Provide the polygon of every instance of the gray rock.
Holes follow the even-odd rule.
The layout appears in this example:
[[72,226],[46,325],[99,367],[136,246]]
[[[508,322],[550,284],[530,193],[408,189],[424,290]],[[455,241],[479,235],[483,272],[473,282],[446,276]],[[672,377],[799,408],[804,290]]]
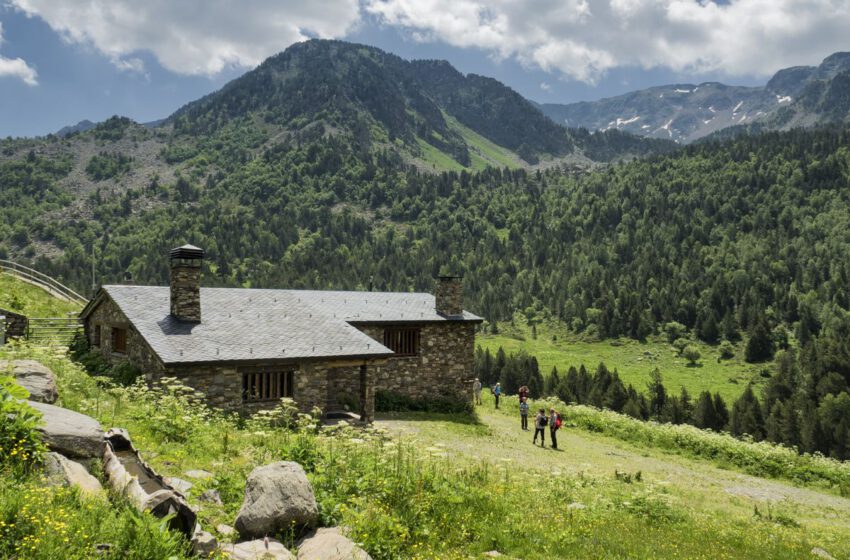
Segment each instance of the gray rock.
[[190,470],[183,473],[188,477],[194,479],[201,479],[203,480],[212,478],[213,474],[203,470]]
[[93,476],[79,463],[70,460],[60,454],[54,452],[46,453],[45,460],[45,469],[49,483],[58,485],[75,486],[79,488],[84,494],[93,495],[99,495],[103,494],[103,488],[99,481]]
[[298,463],[284,461],[256,468],[250,474],[246,483],[244,499],[236,520],[235,527],[243,537],[247,538],[271,535],[293,526],[310,527],[314,526],[318,518],[318,508],[312,488],[302,467]]
[[307,536],[299,545],[298,549],[297,560],[372,560],[370,556],[353,542],[342,534],[338,528],[321,528]]
[[836,560],[830,553],[823,549],[819,547],[815,547],[811,549],[811,555],[828,560]]
[[491,550],[483,553],[483,556],[494,558],[497,558],[503,556],[500,552],[495,550]]
[[99,423],[91,417],[63,408],[39,402],[31,402],[30,405],[43,414],[43,425],[40,429],[44,436],[45,442],[50,449],[72,459],[86,459],[102,458],[104,447],[104,433]]
[[11,370],[11,374],[19,385],[23,387],[30,393],[29,400],[51,404],[56,402],[58,398],[58,393],[53,372],[41,363],[33,360],[0,360],[0,373],[5,373]]
[[213,489],[208,489],[202,493],[198,496],[198,500],[200,501],[212,503],[218,505],[222,505],[223,503],[221,499],[220,494],[217,490]]
[[193,486],[193,484],[187,481],[180,478],[174,477],[163,477],[163,480],[170,486],[179,492],[185,494],[189,492]]
[[295,556],[278,541],[271,539],[256,539],[258,540],[249,541],[236,544],[225,544],[220,547],[221,550],[229,555],[232,560],[296,560]]
[[197,556],[204,557],[209,557],[214,554],[218,547],[218,543],[216,538],[208,532],[201,530],[200,525],[199,524],[196,528],[191,541],[193,553]]
[[221,535],[227,537],[234,535],[236,532],[235,528],[225,524],[220,524],[216,526],[216,531]]

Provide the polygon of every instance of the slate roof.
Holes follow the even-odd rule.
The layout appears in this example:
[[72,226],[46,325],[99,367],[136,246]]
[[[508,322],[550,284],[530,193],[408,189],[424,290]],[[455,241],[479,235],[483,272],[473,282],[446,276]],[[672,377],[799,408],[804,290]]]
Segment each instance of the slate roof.
[[[390,356],[393,352],[356,328],[352,324],[375,323],[467,321],[480,322],[481,318],[467,312],[461,317],[447,319],[436,313],[434,296],[426,293],[402,293],[215,288],[201,288],[200,293],[202,323],[183,323],[170,315],[169,287],[110,285],[102,288],[121,310],[133,326],[165,364],[274,360],[317,358],[376,358]],[[83,312],[83,318],[96,306],[90,305]]]

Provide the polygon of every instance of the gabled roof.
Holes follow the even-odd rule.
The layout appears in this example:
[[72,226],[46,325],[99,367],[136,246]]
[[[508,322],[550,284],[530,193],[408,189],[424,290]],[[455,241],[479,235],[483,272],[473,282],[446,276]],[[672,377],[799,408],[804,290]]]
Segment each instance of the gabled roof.
[[95,301],[104,294],[111,298],[164,364],[277,360],[315,358],[377,358],[391,356],[393,352],[356,328],[351,324],[417,322],[480,322],[481,318],[466,312],[460,317],[447,319],[436,313],[434,296],[426,293],[402,293],[212,288],[200,288],[202,323],[181,322],[170,315],[170,289],[166,287],[110,285],[102,288],[100,293],[81,313],[85,319],[97,305]]

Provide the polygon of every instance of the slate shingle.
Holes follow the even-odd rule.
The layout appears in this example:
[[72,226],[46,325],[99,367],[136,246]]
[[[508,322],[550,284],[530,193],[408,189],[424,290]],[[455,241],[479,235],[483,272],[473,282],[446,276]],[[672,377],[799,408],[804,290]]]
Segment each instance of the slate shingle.
[[355,328],[351,323],[435,322],[446,321],[481,321],[478,316],[465,312],[461,319],[446,319],[435,312],[434,295],[423,293],[320,291],[218,288],[201,288],[200,294],[202,323],[182,323],[169,314],[169,287],[111,285],[102,287],[165,364],[202,362],[266,360],[332,357],[382,357],[392,355],[392,351]]

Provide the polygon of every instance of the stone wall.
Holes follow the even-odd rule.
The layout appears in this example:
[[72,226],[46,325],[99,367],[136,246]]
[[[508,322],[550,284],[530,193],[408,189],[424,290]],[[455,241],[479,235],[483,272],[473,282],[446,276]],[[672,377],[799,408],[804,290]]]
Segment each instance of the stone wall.
[[[85,332],[93,350],[97,350],[111,363],[117,363],[129,361],[140,368],[146,379],[150,381],[160,376],[164,368],[163,364],[113,301],[106,295],[101,302],[85,320]],[[127,333],[126,346],[126,353],[113,352],[111,328],[125,328]],[[101,328],[101,332],[99,344],[95,345],[95,328],[98,324]]]
[[[466,400],[471,399],[474,362],[474,349],[475,323],[446,321],[438,323],[429,323],[420,325],[420,351],[418,356],[389,358],[386,364],[375,368],[375,389],[391,391],[415,399],[444,398]],[[383,343],[384,325],[361,325],[357,327],[373,339]]]
[[6,338],[24,338],[26,335],[28,324],[28,318],[24,315],[8,310],[0,309],[0,316],[5,316],[6,331],[5,329]]
[[442,276],[438,278],[435,296],[435,306],[437,313],[446,317],[455,316],[459,316],[463,314],[463,287],[461,278],[454,276]]

